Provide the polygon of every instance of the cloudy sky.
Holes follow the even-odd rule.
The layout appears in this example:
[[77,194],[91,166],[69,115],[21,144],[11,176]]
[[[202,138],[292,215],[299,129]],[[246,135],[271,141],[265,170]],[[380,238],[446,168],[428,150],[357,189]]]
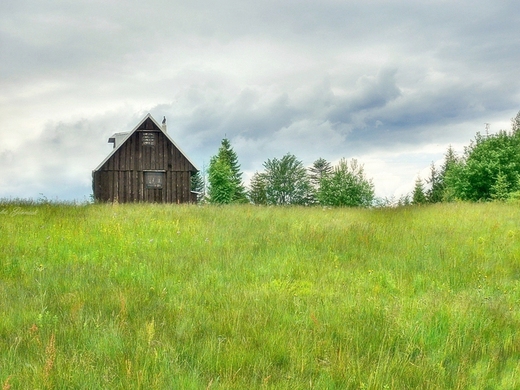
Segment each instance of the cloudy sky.
[[349,0],[215,0],[1,0],[0,13],[0,198],[46,198],[64,200],[87,200],[91,192],[91,172],[112,149],[107,140],[112,133],[131,130],[149,111],[158,121],[167,116],[169,133],[200,169],[215,154],[223,137],[227,136],[238,155],[246,180],[268,159],[292,153],[309,166],[320,156],[335,164],[341,157],[358,159],[375,183],[377,196],[398,196],[411,190],[416,176],[426,176],[431,161],[439,161],[450,144],[459,152],[489,122],[491,132],[510,128],[510,120],[520,109],[520,3],[516,0]]

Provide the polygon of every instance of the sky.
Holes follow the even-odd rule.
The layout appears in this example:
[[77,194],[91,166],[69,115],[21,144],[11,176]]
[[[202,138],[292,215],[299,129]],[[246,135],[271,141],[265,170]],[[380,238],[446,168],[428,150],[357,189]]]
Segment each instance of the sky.
[[20,198],[87,201],[92,193],[92,172],[112,149],[107,139],[114,133],[132,130],[148,112],[159,122],[166,116],[169,134],[200,169],[206,167],[224,137],[228,137],[242,167],[246,186],[254,171],[262,171],[264,161],[292,153],[308,167],[320,156],[335,165],[341,158],[356,159],[364,165],[366,177],[373,180],[377,197],[398,197],[412,191],[416,177],[427,178],[431,162],[439,164],[450,144],[460,155],[478,131],[484,133],[488,122],[490,133],[510,129],[510,120],[520,109],[520,2],[505,0],[458,1],[438,0],[254,0],[146,0],[1,0],[0,11],[0,198]]

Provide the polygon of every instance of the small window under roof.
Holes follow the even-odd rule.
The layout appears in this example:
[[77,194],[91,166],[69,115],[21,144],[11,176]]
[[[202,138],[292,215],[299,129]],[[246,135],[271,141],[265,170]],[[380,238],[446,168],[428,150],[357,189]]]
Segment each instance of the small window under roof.
[[145,146],[155,146],[156,142],[156,133],[154,132],[143,132],[142,135],[142,145]]

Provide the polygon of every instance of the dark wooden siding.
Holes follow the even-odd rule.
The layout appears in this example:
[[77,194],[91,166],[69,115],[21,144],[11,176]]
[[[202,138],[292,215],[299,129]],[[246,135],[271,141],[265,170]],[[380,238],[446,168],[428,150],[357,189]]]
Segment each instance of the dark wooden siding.
[[[93,190],[95,199],[102,201],[135,202],[149,202],[184,203],[193,201],[190,186],[191,173],[198,171],[181,152],[150,119],[147,119],[118,149],[99,169],[93,172]],[[161,188],[147,188],[145,181],[145,175],[146,171],[155,171],[164,172],[164,182]]]

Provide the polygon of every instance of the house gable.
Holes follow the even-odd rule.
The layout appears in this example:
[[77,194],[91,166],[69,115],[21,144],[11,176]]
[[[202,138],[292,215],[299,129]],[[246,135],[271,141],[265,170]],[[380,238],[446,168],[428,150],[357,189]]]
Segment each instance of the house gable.
[[189,171],[195,173],[199,171],[197,167],[187,156],[182,150],[169,135],[170,134],[164,132],[161,127],[149,113],[134,127],[134,129],[129,132],[111,152],[98,166],[94,171],[102,170],[106,163],[111,159],[113,155],[117,153],[120,148],[132,137],[135,132],[148,130],[151,131],[158,132],[166,137],[167,141],[172,144],[180,155],[177,154],[177,157],[181,157],[180,154],[184,158],[189,162],[190,167]]
[[135,202],[160,202],[177,203],[192,202],[193,198],[190,189],[190,177],[199,170],[193,163],[154,119],[148,113],[133,130],[129,132],[93,172],[93,183],[94,197],[99,200],[104,201]]

